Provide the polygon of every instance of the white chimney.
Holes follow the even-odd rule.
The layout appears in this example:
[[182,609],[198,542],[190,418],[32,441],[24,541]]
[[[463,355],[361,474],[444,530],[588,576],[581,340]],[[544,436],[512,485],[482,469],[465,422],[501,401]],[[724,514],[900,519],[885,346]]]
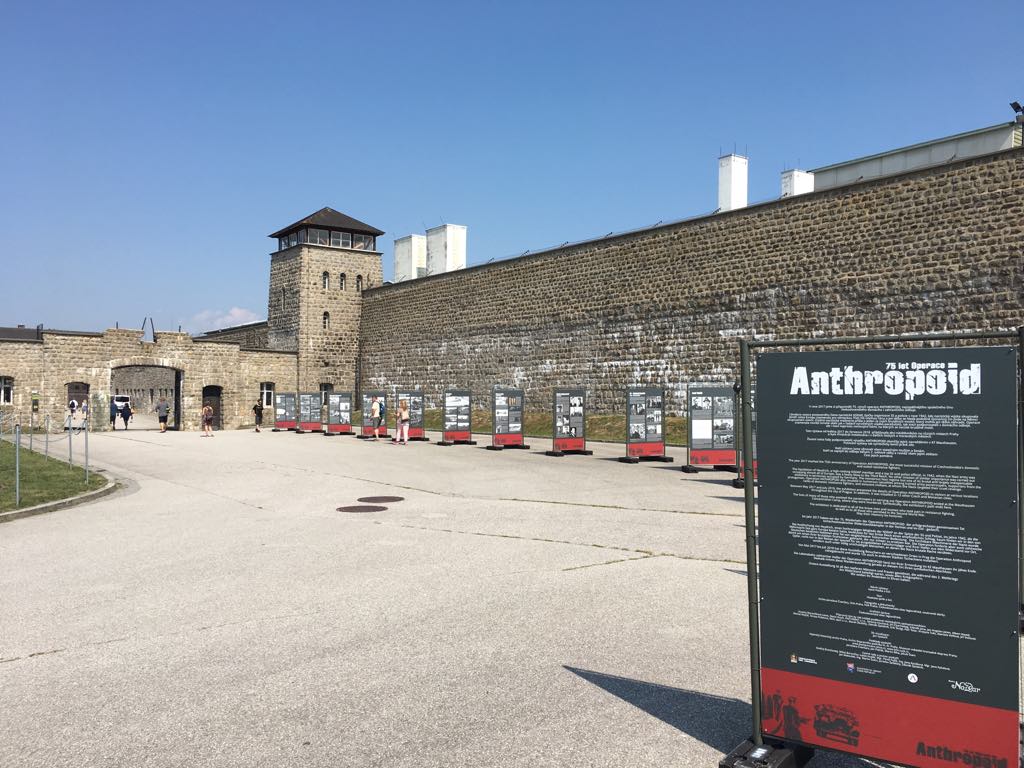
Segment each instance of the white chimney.
[[426,230],[426,258],[427,274],[435,275],[465,268],[467,255],[467,227],[463,225],[447,224],[442,225]]
[[718,208],[721,212],[747,207],[748,183],[748,158],[735,154],[729,154],[719,158],[719,175]]
[[399,282],[423,276],[426,272],[426,236],[413,234],[394,240],[394,282]]
[[782,171],[781,182],[781,197],[786,197],[804,194],[814,191],[814,173],[794,169]]

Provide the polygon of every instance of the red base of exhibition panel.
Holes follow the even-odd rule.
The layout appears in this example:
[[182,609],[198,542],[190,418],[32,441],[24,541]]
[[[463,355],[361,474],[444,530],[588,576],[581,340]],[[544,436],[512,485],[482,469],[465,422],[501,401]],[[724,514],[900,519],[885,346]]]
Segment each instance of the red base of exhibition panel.
[[476,445],[476,441],[471,439],[472,435],[471,431],[447,431],[442,433],[442,440],[435,444],[442,446],[449,446],[458,444],[465,445]]
[[781,670],[761,669],[764,736],[926,768],[957,765],[1018,768],[1019,716],[1017,711],[946,700],[852,683],[840,682]]
[[624,457],[620,457],[620,461],[628,463],[636,463],[642,460],[649,461],[674,462],[673,458],[665,455],[665,444],[661,442],[655,443],[633,443],[627,444],[627,455]]
[[546,455],[551,456],[563,456],[568,454],[577,455],[592,455],[593,451],[585,448],[586,443],[584,438],[554,438],[552,442],[552,450],[546,451]]

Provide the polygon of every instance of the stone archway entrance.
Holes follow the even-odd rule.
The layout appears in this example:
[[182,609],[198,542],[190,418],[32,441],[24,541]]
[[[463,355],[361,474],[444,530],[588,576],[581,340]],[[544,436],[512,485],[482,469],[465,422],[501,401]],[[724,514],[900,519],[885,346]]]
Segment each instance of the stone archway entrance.
[[131,429],[155,430],[160,427],[155,408],[162,397],[170,406],[168,425],[169,429],[180,429],[182,416],[182,387],[183,371],[169,366],[146,364],[115,365],[111,370],[111,396],[118,398],[129,397],[132,410]]

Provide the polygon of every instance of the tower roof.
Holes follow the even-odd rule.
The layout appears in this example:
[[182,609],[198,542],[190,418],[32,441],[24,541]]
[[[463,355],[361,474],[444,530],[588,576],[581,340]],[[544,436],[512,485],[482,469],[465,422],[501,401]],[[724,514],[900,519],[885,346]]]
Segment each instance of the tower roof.
[[277,238],[303,227],[318,227],[330,229],[335,229],[376,236],[383,235],[384,232],[367,224],[335,210],[329,207],[324,207],[318,211],[268,236],[272,238]]

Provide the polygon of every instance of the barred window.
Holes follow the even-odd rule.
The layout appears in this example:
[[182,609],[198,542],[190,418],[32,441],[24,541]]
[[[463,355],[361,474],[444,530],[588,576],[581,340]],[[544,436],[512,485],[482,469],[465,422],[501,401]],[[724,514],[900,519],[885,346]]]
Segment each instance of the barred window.
[[0,376],[0,405],[11,405],[13,402],[13,393],[14,379],[11,377],[6,377]]

